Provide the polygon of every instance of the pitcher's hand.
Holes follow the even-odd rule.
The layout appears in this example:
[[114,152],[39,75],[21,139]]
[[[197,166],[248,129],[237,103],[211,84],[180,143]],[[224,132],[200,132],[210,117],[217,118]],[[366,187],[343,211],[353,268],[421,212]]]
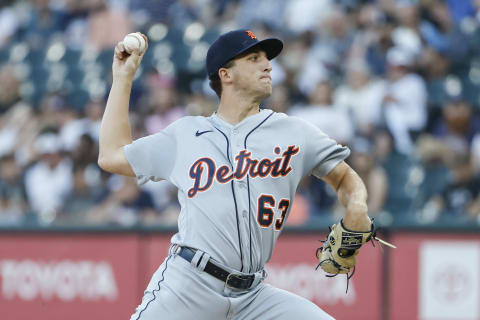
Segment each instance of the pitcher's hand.
[[132,80],[139,66],[144,55],[148,48],[148,40],[146,36],[140,33],[139,33],[145,40],[146,43],[145,50],[140,54],[134,51],[130,54],[127,53],[124,46],[122,41],[118,42],[115,48],[112,69],[114,79],[118,78],[122,78],[128,80]]

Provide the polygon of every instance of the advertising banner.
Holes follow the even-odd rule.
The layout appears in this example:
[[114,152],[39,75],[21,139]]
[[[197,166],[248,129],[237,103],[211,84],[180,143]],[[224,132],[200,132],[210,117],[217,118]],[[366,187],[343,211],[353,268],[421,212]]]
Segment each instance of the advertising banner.
[[480,319],[480,302],[479,287],[480,279],[479,275],[480,265],[480,243],[464,241],[423,241],[420,248],[419,318],[423,320],[457,319],[474,320]]
[[[358,257],[357,267],[346,294],[347,280],[345,274],[328,279],[322,270],[315,270],[317,263],[315,252],[326,234],[305,234],[287,233],[281,236],[270,261],[267,265],[268,276],[266,282],[299,295],[314,302],[337,319],[400,320],[480,320],[480,238],[477,234],[423,233],[393,233],[390,239],[398,248],[394,250],[366,244]],[[58,234],[26,234],[0,234],[0,302],[1,318],[9,320],[38,319],[70,319],[128,319],[140,302],[148,281],[167,255],[171,234],[96,234],[92,233]]]
[[441,234],[421,233],[399,233],[393,235],[392,240],[399,247],[390,252],[389,269],[389,320],[401,320],[406,319],[417,320],[480,320],[480,237],[475,234],[453,234],[445,233]]
[[137,301],[138,274],[137,243],[135,236],[119,235],[115,236],[79,235],[1,235],[0,239],[0,302],[1,318],[7,320],[40,319],[60,320],[109,319],[124,319],[134,312]]

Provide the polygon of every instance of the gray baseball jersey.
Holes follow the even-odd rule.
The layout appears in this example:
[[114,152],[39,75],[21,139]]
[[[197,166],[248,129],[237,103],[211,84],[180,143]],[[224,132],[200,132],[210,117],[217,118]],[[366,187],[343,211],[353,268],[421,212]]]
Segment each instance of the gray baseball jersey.
[[311,174],[321,177],[329,173],[335,166],[349,155],[349,149],[338,144],[315,127],[300,119],[263,108],[259,113],[248,117],[236,125],[231,125],[214,114],[209,117],[194,116],[181,118],[159,133],[139,139],[124,148],[125,154],[140,183],[150,180],[168,180],[178,187],[178,196],[181,208],[178,224],[179,232],[172,237],[172,243],[202,250],[224,265],[242,272],[251,273],[261,270],[271,257],[277,239],[288,217],[297,187],[302,177]]

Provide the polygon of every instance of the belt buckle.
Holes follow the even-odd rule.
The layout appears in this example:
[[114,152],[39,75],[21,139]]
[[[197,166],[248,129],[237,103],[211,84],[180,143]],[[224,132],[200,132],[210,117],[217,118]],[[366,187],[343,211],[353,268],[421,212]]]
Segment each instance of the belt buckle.
[[239,282],[247,280],[243,276],[238,274],[230,273],[227,277],[226,282],[225,280],[226,285],[228,288],[239,289],[249,289],[247,288],[243,288],[241,287],[241,283],[239,283],[239,286],[235,286],[230,283],[229,282],[233,279],[237,279]]
[[237,278],[238,280],[242,280],[239,276],[233,273],[229,273],[225,282],[227,287],[233,289],[239,289],[239,288],[229,283],[231,280]]

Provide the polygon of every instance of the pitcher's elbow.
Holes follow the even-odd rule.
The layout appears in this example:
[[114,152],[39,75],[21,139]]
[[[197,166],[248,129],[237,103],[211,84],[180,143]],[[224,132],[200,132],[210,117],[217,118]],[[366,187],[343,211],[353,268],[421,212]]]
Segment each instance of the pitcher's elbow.
[[102,169],[108,172],[110,172],[110,167],[108,159],[105,156],[99,155],[97,162],[98,166]]

